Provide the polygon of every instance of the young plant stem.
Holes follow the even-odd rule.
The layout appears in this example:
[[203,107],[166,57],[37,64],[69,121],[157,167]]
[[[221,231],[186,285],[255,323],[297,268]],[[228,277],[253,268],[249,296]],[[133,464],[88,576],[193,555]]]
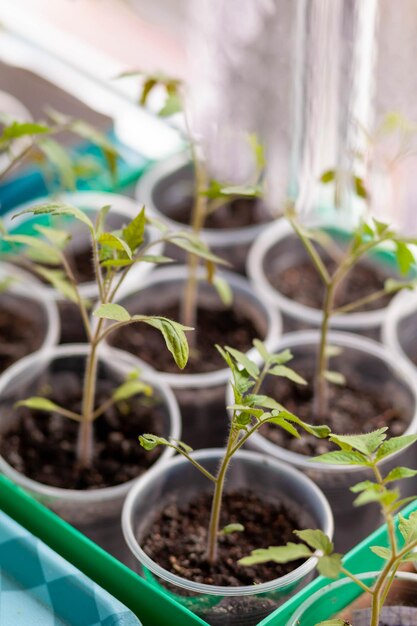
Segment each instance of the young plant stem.
[[[198,286],[198,278],[199,258],[194,254],[188,252],[187,261],[187,276],[182,303],[181,312],[181,321],[183,325],[191,327],[195,329],[189,339],[189,343],[190,349],[194,349],[196,344],[197,328],[197,308]],[[194,235],[199,236],[205,222],[207,210],[207,197],[203,193],[206,189],[208,184],[206,171],[201,159],[197,153],[197,147],[192,139],[190,145],[195,177],[195,182],[194,199],[192,213],[191,227]],[[191,138],[191,131],[187,116],[184,113],[188,134]]]
[[208,534],[207,557],[208,562],[212,564],[216,562],[217,556],[219,524],[222,500],[223,493],[226,474],[232,457],[231,453],[234,440],[233,433],[233,429],[231,428],[229,435],[226,451],[219,468],[216,478],[210,518]]

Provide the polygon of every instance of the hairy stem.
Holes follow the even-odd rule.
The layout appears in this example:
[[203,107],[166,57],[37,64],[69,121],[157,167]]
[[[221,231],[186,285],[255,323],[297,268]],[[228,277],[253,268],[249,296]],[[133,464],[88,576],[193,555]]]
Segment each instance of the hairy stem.
[[83,468],[87,468],[91,466],[93,454],[93,421],[97,374],[98,357],[97,352],[97,345],[94,340],[90,345],[90,354],[88,355],[84,380],[82,407],[82,420],[80,425],[77,449],[77,456],[78,464]]
[[209,525],[208,535],[207,556],[208,562],[212,564],[216,562],[217,556],[219,525],[220,516],[223,493],[226,474],[232,457],[232,448],[234,439],[233,434],[233,429],[231,428],[229,435],[226,451],[219,468],[216,478]]

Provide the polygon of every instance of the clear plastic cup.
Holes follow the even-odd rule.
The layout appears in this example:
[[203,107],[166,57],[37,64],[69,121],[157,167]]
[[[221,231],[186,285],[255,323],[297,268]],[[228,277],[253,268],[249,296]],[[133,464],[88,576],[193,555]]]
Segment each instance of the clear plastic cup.
[[[349,489],[352,485],[371,477],[363,468],[322,464],[312,461],[310,457],[279,446],[260,433],[255,433],[248,442],[248,447],[278,459],[304,472],[322,489],[329,501],[336,521],[335,541],[337,549],[345,551],[365,537],[381,523],[379,507],[371,504],[356,510],[353,506],[354,495]],[[413,434],[417,432],[417,376],[407,362],[399,357],[394,358],[388,350],[373,340],[357,335],[333,331],[329,335],[329,344],[343,349],[341,354],[332,358],[332,369],[346,373],[346,364],[363,376],[365,389],[380,393],[383,388],[390,398],[395,398],[397,406],[402,409],[408,421],[408,425],[403,434]],[[297,363],[301,360],[309,362],[314,367],[319,341],[319,331],[310,330],[289,333],[276,342],[272,351],[277,353],[288,348],[294,355],[291,365],[297,372]],[[412,447],[384,463],[384,471],[392,465],[404,465],[417,468],[416,450]],[[405,496],[416,491],[417,480],[411,479],[403,483]],[[229,385],[226,399],[227,405],[232,404],[232,391]]]
[[[60,329],[59,315],[55,302],[47,297],[40,282],[33,276],[10,263],[0,262],[0,281],[11,279],[11,283],[6,290],[0,293],[0,310],[7,310],[16,315],[20,313],[25,317],[30,310],[30,317],[33,328],[33,333],[37,340],[36,350],[51,349],[58,341]],[[29,345],[25,351],[22,345],[22,357],[30,353]]]
[[[205,491],[210,493],[211,483],[183,457],[175,457],[149,472],[137,482],[127,497],[122,513],[122,525],[125,538],[146,579],[186,606],[213,626],[254,626],[282,603],[304,583],[316,565],[316,558],[312,557],[288,574],[268,582],[256,585],[232,587],[216,586],[194,582],[166,570],[151,559],[140,546],[142,538],[152,524],[153,516],[170,502],[179,501],[182,505]],[[333,531],[333,521],[329,505],[323,494],[306,476],[287,465],[274,459],[252,452],[240,451],[233,457],[226,481],[226,491],[249,489],[255,485],[257,495],[271,501],[285,502],[289,508],[297,510],[302,516],[302,525],[319,528],[331,538]],[[209,471],[216,472],[224,450],[208,449],[195,452],[192,456]]]
[[[0,471],[66,520],[74,525],[109,551],[118,556],[126,556],[120,530],[120,512],[125,498],[135,479],[119,485],[88,490],[66,489],[43,484],[20,473],[2,457],[0,457]],[[12,422],[14,416],[13,405],[17,401],[35,394],[40,382],[48,384],[54,371],[70,370],[76,372],[83,372],[88,346],[84,344],[68,344],[39,352],[22,359],[4,373],[0,378],[0,404],[2,416],[1,431],[5,432]],[[181,423],[178,405],[170,388],[155,377],[151,369],[145,365],[142,371],[142,379],[153,387],[154,395],[163,406],[163,436],[177,438],[181,437]],[[116,386],[125,380],[127,374],[132,370],[131,363],[120,356],[120,352],[107,351],[99,356],[99,375],[112,378]],[[154,464],[157,465],[173,454],[173,450],[165,448]]]
[[[135,194],[136,198],[148,208],[149,214],[165,223],[173,230],[184,230],[191,231],[190,226],[174,220],[171,216],[175,209],[184,202],[191,202],[194,195],[194,179],[192,167],[187,153],[180,153],[160,162],[147,171],[138,182]],[[265,208],[265,222],[239,228],[221,229],[203,228],[201,235],[202,240],[218,255],[231,263],[234,271],[245,273],[245,267],[246,257],[250,246],[254,240],[264,229],[270,225],[271,216]],[[176,248],[170,248],[168,256],[172,256],[183,263],[186,255]]]
[[395,354],[408,361],[413,368],[417,368],[417,348],[413,351],[417,344],[417,292],[402,291],[392,301],[387,310],[382,329],[382,336],[384,344]]
[[[282,312],[284,320],[284,328],[290,331],[319,327],[322,320],[322,314],[321,310],[310,307],[289,298],[283,294],[268,281],[267,273],[271,271],[277,274],[296,264],[301,260],[308,260],[309,256],[286,218],[281,218],[271,225],[255,240],[249,252],[247,260],[247,273],[257,293],[271,305]],[[373,310],[334,315],[330,321],[330,327],[339,330],[358,332],[371,335],[375,338],[379,337],[380,328],[385,316],[386,308],[381,308]],[[385,257],[373,255],[367,259],[367,263],[383,270],[388,277],[398,278],[398,273],[395,269],[395,265]],[[349,225],[312,223],[312,226],[333,230],[337,227],[339,231],[349,233]]]
[[[357,584],[348,578],[342,578],[327,585],[310,596],[295,612],[285,626],[315,626],[320,622],[334,618],[346,619],[346,623],[358,624],[358,620],[354,619],[355,611],[363,611],[370,608],[372,597],[363,592]],[[384,604],[385,607],[407,607],[407,601],[412,602],[411,606],[415,606],[415,598],[417,594],[417,574],[406,572],[396,572],[395,580]],[[358,578],[368,586],[374,585],[379,572],[359,573]],[[388,621],[389,617],[384,616],[384,623],[388,626],[402,626],[398,616],[398,610],[391,612],[391,623]],[[369,612],[361,617],[359,613],[360,624],[369,624]]]

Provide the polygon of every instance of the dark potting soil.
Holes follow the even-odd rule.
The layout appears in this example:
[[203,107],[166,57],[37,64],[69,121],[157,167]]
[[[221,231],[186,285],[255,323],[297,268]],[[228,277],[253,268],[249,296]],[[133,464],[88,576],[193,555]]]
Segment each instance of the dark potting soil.
[[[267,269],[267,277],[272,286],[288,298],[306,306],[318,309],[322,307],[324,296],[324,286],[316,270],[309,260],[304,260],[278,273]],[[335,296],[335,306],[340,307],[358,300],[384,288],[384,282],[389,276],[381,270],[366,263],[360,263],[354,267],[346,278],[341,284]],[[380,298],[357,309],[354,312],[376,310],[384,307],[392,300],[392,295],[386,294]],[[335,263],[327,259],[325,265],[330,272],[334,271]]]
[[237,561],[255,549],[271,545],[281,545],[291,541],[298,541],[293,531],[301,527],[296,515],[283,504],[264,500],[251,491],[225,493],[223,500],[220,528],[231,523],[241,523],[246,527],[244,531],[221,536],[218,545],[218,559],[214,565],[210,565],[206,558],[206,542],[212,497],[209,493],[200,494],[192,501],[184,505],[170,504],[157,514],[141,542],[143,549],[156,563],[174,574],[195,582],[213,585],[235,586],[250,585],[265,582],[286,574],[300,565],[301,561],[281,565],[269,563],[248,567],[240,566]]
[[[125,402],[114,405],[94,422],[95,455],[91,469],[82,469],[77,466],[75,451],[78,428],[77,422],[59,415],[21,407],[16,410],[16,419],[10,429],[3,434],[0,443],[0,452],[9,464],[25,475],[44,484],[69,489],[89,489],[113,486],[126,482],[140,475],[153,463],[160,453],[158,449],[147,453],[138,443],[138,436],[146,431],[162,435],[163,409],[151,398],[137,396]],[[76,412],[81,411],[81,382],[79,376],[71,372],[56,372],[53,377],[53,390],[48,397],[58,404]],[[96,406],[100,406],[111,395],[115,385],[108,380],[98,380]],[[39,389],[39,395],[45,395],[45,389]]]
[[[187,367],[182,371],[189,374],[210,372],[227,366],[215,347],[215,344],[231,346],[246,353],[252,346],[253,339],[259,337],[260,333],[251,319],[241,310],[236,310],[232,307],[227,309],[211,309],[198,307],[198,331],[195,349],[191,352]],[[160,333],[146,324],[128,325],[113,333],[111,337],[112,345],[132,353],[141,358],[159,371],[176,373],[180,372],[168,351]],[[174,305],[158,311],[158,314],[173,320],[179,320],[179,305]]]
[[87,341],[87,337],[81,315],[77,305],[74,303],[67,300],[58,300],[58,307],[60,319],[60,337],[59,344],[76,343],[84,343]]
[[8,367],[24,356],[33,352],[40,348],[42,336],[41,324],[42,312],[39,305],[34,301],[16,297],[10,294],[5,294],[0,300],[0,373]]
[[[390,436],[397,436],[403,434],[407,427],[409,421],[404,411],[395,405],[395,400],[389,392],[384,395],[384,389],[373,390],[364,388],[363,377],[350,370],[346,385],[341,386],[329,384],[329,414],[323,419],[315,419],[313,413],[313,388],[312,384],[304,385],[297,385],[286,379],[280,378],[271,378],[266,381],[263,391],[280,402],[289,410],[308,423],[325,424],[335,433],[344,434],[353,434],[369,432],[388,425]],[[260,432],[274,443],[291,451],[310,456],[315,456],[334,449],[334,445],[326,440],[318,439],[300,429],[300,439],[295,438],[282,429],[272,424],[267,424],[261,428]],[[308,381],[312,378],[310,370],[305,368],[301,364],[296,367],[298,373]]]
[[[207,217],[204,227],[208,229],[230,229],[241,228],[266,222],[272,218],[260,201],[256,199],[242,197],[234,200],[222,206]],[[187,199],[182,203],[177,205],[169,210],[169,218],[180,223],[189,225],[191,221],[192,207],[191,200]]]

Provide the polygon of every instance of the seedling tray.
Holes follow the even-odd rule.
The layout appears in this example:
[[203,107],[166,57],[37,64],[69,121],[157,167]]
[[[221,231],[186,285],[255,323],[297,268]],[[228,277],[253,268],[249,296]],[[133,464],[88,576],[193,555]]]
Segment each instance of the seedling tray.
[[[89,578],[117,599],[137,616],[144,626],[188,626],[205,625],[206,623],[153,587],[137,574],[125,566],[95,544],[3,476],[0,476],[0,509],[31,533],[46,544]],[[27,570],[31,569],[31,563],[26,563]],[[46,626],[46,622],[41,625]]]
[[[349,552],[344,559],[344,566],[353,573],[377,571],[381,570],[384,564],[383,560],[369,550],[371,546],[388,546],[388,538],[386,526],[385,524],[371,534]],[[332,582],[332,580],[321,576],[313,581],[294,596],[281,607],[261,622],[258,626],[286,626],[287,622],[302,603],[313,594]],[[359,587],[357,587],[356,596],[342,597],[339,609],[340,611],[362,593]],[[332,618],[331,612],[334,612],[334,607],[330,607],[323,603],[323,612],[320,618],[324,620]],[[408,517],[409,514],[417,509],[417,499],[400,512],[404,517]],[[397,536],[400,542],[401,538],[397,528]]]
[[64,626],[70,624],[74,626],[141,626],[136,616],[106,591],[100,587],[9,516],[0,511],[0,590],[1,594],[0,611],[0,623],[16,626]]

